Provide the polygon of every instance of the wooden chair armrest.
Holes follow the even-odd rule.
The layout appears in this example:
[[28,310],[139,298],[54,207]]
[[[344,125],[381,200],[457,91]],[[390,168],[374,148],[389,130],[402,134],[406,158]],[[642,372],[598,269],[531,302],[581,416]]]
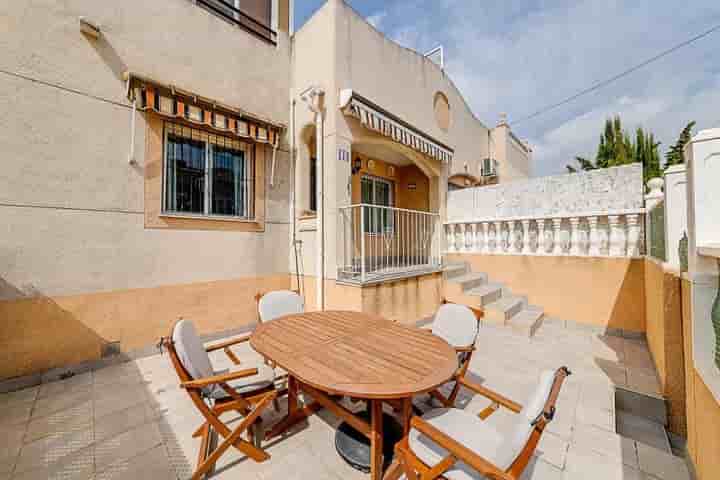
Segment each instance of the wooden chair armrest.
[[461,353],[472,352],[476,350],[475,344],[471,346],[465,347],[453,347],[457,353]]
[[511,476],[494,465],[487,460],[450,437],[427,422],[420,417],[415,416],[411,420],[411,427],[428,437],[459,460],[464,462],[481,474],[490,478],[500,480],[513,480]]
[[188,389],[200,389],[212,385],[225,383],[242,378],[243,378],[259,374],[257,368],[251,368],[249,369],[241,370],[225,374],[208,377],[200,379],[183,382],[179,385],[183,388]]
[[240,337],[217,343],[212,344],[205,347],[206,352],[210,353],[219,350],[235,345],[249,341],[252,334],[248,333]]
[[523,407],[519,404],[491,390],[471,382],[464,378],[460,378],[458,382],[465,387],[489,399],[490,400],[499,404],[511,411],[515,413],[519,413]]

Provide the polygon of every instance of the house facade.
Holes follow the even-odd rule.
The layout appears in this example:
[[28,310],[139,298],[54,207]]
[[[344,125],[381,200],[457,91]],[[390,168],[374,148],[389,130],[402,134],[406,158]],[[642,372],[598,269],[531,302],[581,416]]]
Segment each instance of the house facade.
[[147,350],[178,316],[193,317],[205,334],[249,327],[255,320],[254,296],[258,291],[301,287],[311,309],[345,305],[380,312],[383,296],[397,289],[425,302],[418,312],[383,309],[385,314],[406,319],[431,312],[439,302],[440,228],[448,185],[475,186],[483,175],[503,180],[529,174],[530,153],[509,168],[502,157],[510,131],[505,123],[492,130],[477,119],[444,71],[430,60],[387,39],[342,1],[329,1],[295,34],[292,0],[164,0],[157,2],[130,1],[113,4],[75,0],[58,4],[11,2],[0,8],[3,27],[0,99],[6,113],[1,140],[6,165],[0,181],[0,215],[4,229],[0,257],[0,336],[10,359],[0,370],[1,378],[37,373],[122,352],[131,353]]

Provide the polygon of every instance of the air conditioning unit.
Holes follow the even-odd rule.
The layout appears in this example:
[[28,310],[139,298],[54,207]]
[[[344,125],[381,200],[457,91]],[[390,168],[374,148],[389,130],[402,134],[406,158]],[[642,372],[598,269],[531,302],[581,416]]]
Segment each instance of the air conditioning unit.
[[484,158],[481,163],[481,177],[490,177],[497,176],[497,169],[498,163],[496,160],[489,158]]

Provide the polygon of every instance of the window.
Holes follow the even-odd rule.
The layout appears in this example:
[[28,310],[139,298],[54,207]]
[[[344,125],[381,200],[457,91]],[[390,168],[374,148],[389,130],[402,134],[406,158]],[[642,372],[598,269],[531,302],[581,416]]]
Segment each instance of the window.
[[[365,175],[361,179],[361,203],[368,205],[373,205],[385,207],[394,207],[394,182],[371,176]],[[391,233],[393,229],[393,214],[391,210],[384,208],[363,207],[365,211],[364,226],[365,232],[377,234],[384,233]]]
[[274,44],[276,44],[277,34],[272,28],[272,0],[197,0],[197,3],[213,13],[257,36]]
[[310,197],[309,206],[310,211],[315,212],[317,211],[317,158],[310,158],[310,186],[309,193]]
[[253,195],[254,175],[254,163],[250,146],[237,140],[166,122],[165,130],[164,211],[166,213],[227,217],[250,219],[254,217],[254,199]]

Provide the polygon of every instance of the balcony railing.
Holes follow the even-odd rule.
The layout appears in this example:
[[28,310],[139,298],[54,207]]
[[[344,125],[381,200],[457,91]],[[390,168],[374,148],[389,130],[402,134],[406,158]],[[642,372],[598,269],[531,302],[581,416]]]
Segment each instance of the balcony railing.
[[257,37],[269,42],[274,45],[277,43],[277,33],[269,26],[257,20],[243,11],[240,6],[240,9],[233,0],[195,0],[197,4],[206,8],[215,14],[232,23],[240,27]]
[[362,204],[339,208],[339,226],[341,238],[338,253],[338,270],[340,280],[360,283],[371,283],[423,273],[437,271],[441,265],[441,250],[442,232],[439,215],[435,213],[397,208]]

